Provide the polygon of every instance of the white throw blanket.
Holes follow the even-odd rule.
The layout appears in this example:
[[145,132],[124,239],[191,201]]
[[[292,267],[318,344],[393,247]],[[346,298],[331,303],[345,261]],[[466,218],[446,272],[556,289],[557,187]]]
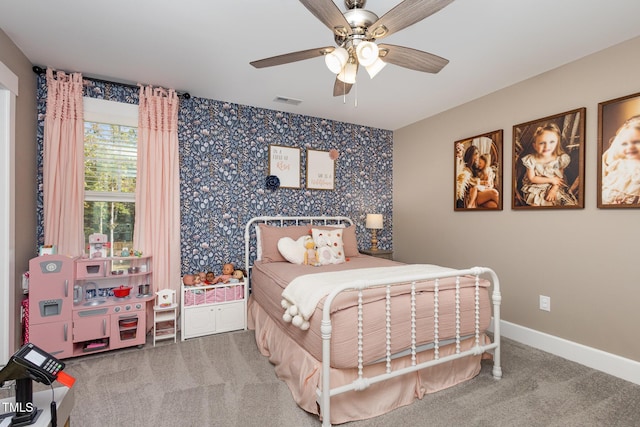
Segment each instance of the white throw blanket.
[[[454,271],[454,269],[428,264],[410,264],[398,266],[367,268],[354,270],[355,274],[347,274],[343,271],[339,271],[309,274],[300,276],[291,281],[283,291],[281,304],[284,310],[283,320],[291,323],[304,330],[309,329],[309,319],[314,312],[320,300],[326,296],[339,286],[357,281],[388,280],[409,281],[411,276],[431,274]],[[356,275],[356,280],[352,277]]]

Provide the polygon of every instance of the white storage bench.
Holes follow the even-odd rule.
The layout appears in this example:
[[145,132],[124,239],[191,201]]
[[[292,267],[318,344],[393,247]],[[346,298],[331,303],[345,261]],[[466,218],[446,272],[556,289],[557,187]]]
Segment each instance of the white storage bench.
[[246,281],[243,282],[211,285],[191,286],[181,285],[181,340],[207,335],[237,330],[246,329]]

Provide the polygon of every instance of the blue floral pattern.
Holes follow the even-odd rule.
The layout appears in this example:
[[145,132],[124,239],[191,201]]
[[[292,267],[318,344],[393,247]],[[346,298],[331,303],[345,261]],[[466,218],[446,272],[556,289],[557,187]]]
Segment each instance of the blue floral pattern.
[[[393,135],[392,131],[195,97],[181,100],[178,126],[181,203],[181,269],[183,274],[198,271],[220,272],[223,263],[232,262],[239,267],[244,268],[244,226],[251,217],[263,215],[347,215],[356,222],[359,247],[369,247],[370,233],[363,227],[366,213],[383,213],[386,227],[378,233],[379,248],[392,250],[392,151]],[[265,189],[269,161],[268,156],[270,144],[301,148],[301,185],[299,189],[281,188],[275,191]],[[330,151],[335,148],[340,154],[336,162],[335,191],[309,190],[305,186],[306,149]],[[38,79],[37,105],[38,113],[38,245],[44,244],[42,196],[42,153],[46,104],[46,79],[42,74]],[[85,79],[85,96],[134,104],[138,104],[138,89],[134,87]]]

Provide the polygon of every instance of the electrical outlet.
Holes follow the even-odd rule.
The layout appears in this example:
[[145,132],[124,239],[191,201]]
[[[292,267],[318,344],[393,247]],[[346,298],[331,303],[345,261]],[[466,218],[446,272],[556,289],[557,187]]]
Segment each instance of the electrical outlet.
[[539,297],[539,309],[541,310],[550,312],[550,297],[541,295]]

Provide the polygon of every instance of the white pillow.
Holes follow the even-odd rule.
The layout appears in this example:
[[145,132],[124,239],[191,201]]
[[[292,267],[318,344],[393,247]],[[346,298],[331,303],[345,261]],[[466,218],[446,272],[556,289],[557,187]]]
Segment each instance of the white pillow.
[[343,229],[327,230],[312,228],[312,236],[316,246],[318,262],[322,265],[335,264],[339,264],[345,262],[344,247],[342,237]]
[[279,251],[284,258],[291,263],[298,264],[303,264],[304,260],[304,255],[306,251],[304,243],[308,236],[303,236],[295,240],[289,237],[284,237],[279,239],[277,245]]

